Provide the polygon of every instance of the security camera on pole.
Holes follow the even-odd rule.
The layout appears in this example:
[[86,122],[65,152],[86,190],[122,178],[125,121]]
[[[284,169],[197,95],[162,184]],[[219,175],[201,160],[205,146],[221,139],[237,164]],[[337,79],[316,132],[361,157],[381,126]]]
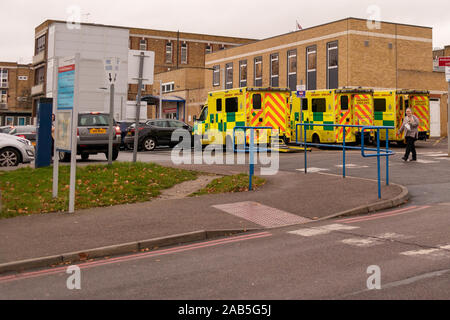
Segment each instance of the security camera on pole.
[[113,126],[114,105],[115,85],[119,71],[120,59],[116,57],[112,57],[104,59],[105,72],[106,80],[110,86],[110,99],[109,126],[108,130],[109,134],[108,151],[108,165],[112,165],[113,140],[115,133]]
[[133,162],[137,162],[138,138],[138,131],[140,119],[140,112],[142,93],[142,85],[147,84],[152,85],[154,77],[154,69],[155,53],[151,51],[130,50],[128,60],[128,83],[133,84],[138,84],[138,92],[136,100],[135,134],[134,139],[133,158]]

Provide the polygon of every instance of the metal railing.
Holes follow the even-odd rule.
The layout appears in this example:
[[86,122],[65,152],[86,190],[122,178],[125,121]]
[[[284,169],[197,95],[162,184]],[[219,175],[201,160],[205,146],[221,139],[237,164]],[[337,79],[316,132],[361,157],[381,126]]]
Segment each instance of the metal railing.
[[[254,136],[255,130],[272,130],[272,127],[253,127],[241,126],[237,126],[233,128],[233,152],[242,152],[249,153],[249,191],[253,190],[252,189],[252,181],[254,173],[254,163],[255,165],[254,156],[254,152],[264,152],[271,151],[271,149],[266,147],[267,148],[262,148],[258,145],[255,149]],[[240,130],[244,131],[244,142],[242,146],[243,147],[237,148],[237,146],[241,146],[236,144],[236,130]],[[246,138],[246,131],[250,129],[249,147],[247,147]]]
[[[377,157],[377,168],[378,194],[378,198],[381,199],[381,184],[380,161],[380,157],[386,157],[386,185],[389,185],[389,156],[396,154],[391,150],[389,148],[389,144],[388,131],[396,128],[392,126],[374,126],[352,125],[328,124],[321,124],[299,123],[296,126],[296,144],[305,146],[304,155],[305,175],[307,172],[307,146],[328,147],[343,149],[343,177],[346,178],[346,150],[361,150],[361,154],[363,158]],[[307,127],[314,127],[312,126],[329,127],[343,127],[343,140],[342,145],[338,144],[307,143]],[[361,128],[361,147],[351,146],[346,145],[346,135],[347,133],[346,128]],[[377,130],[377,148],[364,148],[364,132],[367,130]],[[386,130],[386,149],[380,149],[380,130]],[[304,126],[303,135],[303,142],[299,142],[298,137],[298,126]],[[377,151],[373,154],[366,154],[366,151]]]

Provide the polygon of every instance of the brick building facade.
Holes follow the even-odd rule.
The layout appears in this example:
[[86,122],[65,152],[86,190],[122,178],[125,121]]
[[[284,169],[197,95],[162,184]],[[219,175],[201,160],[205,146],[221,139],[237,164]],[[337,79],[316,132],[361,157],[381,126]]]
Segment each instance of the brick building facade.
[[432,98],[438,101],[438,111],[441,122],[439,136],[447,135],[447,86],[444,75],[433,70],[432,28],[427,27],[381,22],[376,26],[364,19],[348,18],[345,19],[274,37],[207,55],[205,65],[215,71],[205,72],[205,83],[206,91],[248,86],[261,86],[288,87],[295,91],[298,85],[304,85],[307,90],[329,89],[343,87],[370,87],[378,89],[422,89],[431,90]]
[[12,62],[0,62],[0,126],[7,125],[24,125],[32,123],[31,114],[32,116],[31,89],[33,82],[33,76],[34,74],[31,65],[25,65]]
[[[203,68],[205,64],[205,53],[217,51],[247,43],[255,41],[250,39],[202,34],[145,29],[101,25],[95,24],[81,24],[81,28],[84,26],[96,26],[104,28],[117,28],[129,31],[129,40],[128,49],[137,50],[147,50],[155,52],[155,74],[183,68]],[[35,54],[33,58],[33,65],[35,73],[34,82],[32,89],[33,103],[33,112],[35,112],[38,98],[45,96],[47,91],[47,83],[48,43],[50,27],[54,24],[66,23],[63,21],[47,20],[35,29]],[[137,85],[128,84],[128,100],[135,100],[138,90]],[[153,94],[153,86],[148,85],[143,88],[143,95],[149,94]]]

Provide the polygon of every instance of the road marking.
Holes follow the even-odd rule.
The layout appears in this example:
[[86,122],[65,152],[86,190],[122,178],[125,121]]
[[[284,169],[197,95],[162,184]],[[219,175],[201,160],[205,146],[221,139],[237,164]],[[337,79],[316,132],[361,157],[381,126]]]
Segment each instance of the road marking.
[[437,248],[414,250],[412,250],[399,253],[406,256],[418,257],[433,258],[443,258],[450,257],[450,245],[442,245]]
[[[104,259],[96,261],[77,264],[80,269],[83,269],[112,264],[123,262],[133,261],[146,258],[182,252],[188,251],[231,243],[268,237],[273,235],[268,232],[261,232],[252,234],[244,235],[221,239],[207,241],[181,246],[142,253],[133,254],[110,259]],[[61,273],[65,273],[69,265],[65,266],[18,274],[0,277],[0,283],[37,277]]]
[[[308,166],[307,171],[310,173],[315,173],[323,171],[330,171],[330,169],[323,168],[309,167]],[[295,170],[303,172],[306,170],[303,168],[301,169],[297,169]]]
[[391,233],[387,232],[389,233],[385,233],[375,236],[377,238],[388,240],[395,240],[408,239],[413,237],[411,236],[409,236],[395,233]]
[[[369,168],[369,166],[362,165],[352,164],[346,164],[346,168],[356,169],[365,168]],[[336,165],[336,167],[341,168],[343,168],[343,165]]]
[[368,221],[383,218],[395,216],[403,214],[421,210],[431,207],[429,206],[412,206],[401,209],[382,213],[378,213],[365,216],[358,217],[352,218],[347,219],[337,220],[337,222],[341,222],[347,224],[365,221]]
[[290,234],[292,234],[307,237],[321,235],[330,233],[333,231],[340,231],[357,229],[360,227],[351,226],[347,226],[339,224],[330,224],[332,225],[328,225],[317,227],[303,228],[298,230],[287,232]]
[[427,153],[418,153],[428,157],[439,157],[448,156],[448,154],[446,153],[442,153],[431,152]]
[[450,157],[446,156],[448,157],[438,157],[435,159],[440,160],[450,160]]
[[435,161],[429,160],[418,159],[417,161],[416,159],[416,162],[425,164],[438,163],[439,163],[439,161]]
[[345,239],[341,241],[343,243],[349,245],[360,247],[369,247],[377,245],[382,244],[382,241],[372,238],[348,238],[350,239]]
[[227,213],[252,222],[257,224],[266,228],[271,228],[299,224],[303,224],[311,221],[311,219],[306,218],[275,208],[263,205],[257,202],[249,201],[233,203],[211,206],[214,208],[218,209]]

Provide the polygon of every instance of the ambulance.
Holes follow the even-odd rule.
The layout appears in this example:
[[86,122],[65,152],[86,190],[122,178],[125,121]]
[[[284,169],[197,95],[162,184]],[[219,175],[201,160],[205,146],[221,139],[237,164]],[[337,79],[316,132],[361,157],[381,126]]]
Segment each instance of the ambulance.
[[[408,107],[411,107],[413,114],[420,120],[419,129],[419,139],[424,140],[428,139],[430,135],[430,118],[429,95],[429,91],[411,90],[392,90],[388,91],[374,91],[374,126],[394,126],[395,130],[390,130],[388,135],[389,141],[394,141],[399,144],[403,144],[404,138],[404,133],[398,136],[398,132],[405,116],[405,112]],[[380,140],[385,141],[386,139],[386,134],[385,130],[381,130],[380,135]]]
[[[228,146],[233,144],[233,129],[238,126],[241,127],[270,127],[270,130],[257,130],[255,137],[256,143],[269,143],[271,134],[276,134],[284,141],[289,142],[291,135],[289,105],[290,92],[288,88],[270,88],[247,87],[242,88],[210,92],[206,102],[202,109],[199,117],[194,117],[194,136],[198,136],[201,141],[202,145],[217,144],[227,145]],[[249,138],[249,129],[245,134],[248,144]],[[244,131],[237,130],[236,136],[240,134],[242,135]]]
[[[373,90],[362,88],[343,88],[341,89],[306,91],[305,97],[300,97],[295,91],[291,96],[291,133],[292,141],[296,141],[297,135],[297,130],[299,136],[298,141],[304,141],[304,126],[296,126],[300,123],[309,124],[331,124],[373,126]],[[306,125],[306,141],[314,143],[338,144],[343,142],[344,127],[322,126],[310,126]],[[361,136],[361,128],[349,128],[345,129],[346,133],[345,139],[346,143],[351,143],[360,142]],[[373,131],[367,130],[364,134],[365,140],[370,140],[373,135]]]

